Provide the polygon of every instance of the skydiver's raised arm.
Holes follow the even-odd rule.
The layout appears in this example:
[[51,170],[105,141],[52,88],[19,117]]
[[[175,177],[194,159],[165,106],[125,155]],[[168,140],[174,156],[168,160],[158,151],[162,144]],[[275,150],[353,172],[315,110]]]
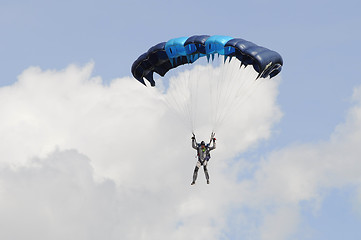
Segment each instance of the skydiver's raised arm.
[[192,138],[192,147],[195,149],[197,149],[197,144],[195,138]]
[[196,134],[192,133],[193,135],[191,139],[192,139],[192,147],[195,149],[197,149],[197,145],[195,135]]
[[214,137],[212,140],[213,144],[212,147],[209,147],[209,150],[213,150],[216,149],[216,140]]

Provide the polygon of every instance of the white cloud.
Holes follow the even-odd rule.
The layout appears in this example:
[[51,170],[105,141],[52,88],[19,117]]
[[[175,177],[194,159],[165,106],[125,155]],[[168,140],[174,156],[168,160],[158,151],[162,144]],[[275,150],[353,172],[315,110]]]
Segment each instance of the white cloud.
[[[70,66],[61,71],[51,70],[44,71],[37,67],[32,67],[24,71],[14,85],[0,89],[0,132],[2,133],[0,155],[2,169],[0,189],[1,199],[1,222],[6,223],[8,231],[2,231],[4,238],[23,239],[98,239],[102,237],[108,239],[183,239],[193,234],[195,239],[218,239],[226,225],[229,206],[239,201],[237,175],[243,164],[234,165],[232,170],[226,160],[260,140],[269,137],[271,127],[280,117],[280,112],[275,103],[277,92],[277,82],[262,87],[244,111],[247,115],[234,115],[227,128],[219,134],[219,145],[213,156],[210,166],[211,184],[206,186],[202,170],[200,171],[197,185],[191,188],[190,183],[196,159],[194,150],[190,146],[190,133],[182,127],[166,107],[157,91],[144,87],[132,78],[115,79],[110,86],[103,86],[100,78],[91,76],[93,63],[82,67]],[[234,129],[242,131],[240,136]],[[14,231],[20,228],[24,231]]]
[[[256,230],[260,234],[259,239],[293,239],[294,234],[299,233],[312,235],[312,229],[301,230],[302,210],[300,206],[306,202],[316,211],[322,206],[322,201],[331,190],[349,187],[361,189],[361,164],[360,160],[361,152],[359,145],[361,138],[361,95],[358,87],[353,96],[355,104],[348,112],[345,122],[337,126],[331,135],[329,141],[321,141],[313,144],[308,143],[292,145],[272,153],[259,163],[252,178],[242,183],[246,186],[245,195],[246,199],[242,203],[247,206],[247,211],[262,212],[255,219],[259,220]],[[360,204],[360,200],[355,192],[355,210]]]
[[117,221],[117,201],[115,184],[110,180],[96,183],[93,178],[93,172],[88,159],[75,151],[56,151],[45,159],[32,159],[33,167],[21,167],[16,170],[4,169],[0,171],[1,190],[0,205],[1,218],[0,216],[1,228],[0,235],[1,239],[95,239],[104,238],[108,239]]
[[[108,239],[183,239],[192,235],[196,239],[218,239],[242,235],[249,239],[288,239],[299,231],[302,214],[300,204],[304,201],[321,205],[325,191],[346,186],[353,186],[360,189],[361,172],[359,143],[361,136],[361,90],[355,89],[354,97],[355,104],[349,111],[344,123],[337,126],[329,141],[292,145],[272,153],[256,164],[241,159],[232,162],[233,157],[271,136],[273,124],[280,119],[281,114],[276,102],[278,81],[270,81],[260,86],[238,113],[228,119],[227,125],[217,132],[218,144],[210,163],[211,184],[206,186],[202,170],[195,186],[191,188],[190,183],[195,162],[195,152],[190,146],[190,134],[164,105],[162,96],[154,89],[146,88],[131,78],[115,79],[110,86],[103,86],[100,78],[91,76],[93,63],[82,67],[70,66],[60,71],[42,70],[36,67],[29,68],[20,75],[17,83],[0,89],[0,131],[2,135],[0,146],[0,221],[7,231],[1,231],[2,238],[25,239],[73,239],[98,239],[102,237]],[[239,181],[238,176],[248,174],[247,179]]]
[[[103,86],[100,78],[91,76],[93,63],[82,67],[70,66],[60,71],[43,70],[33,67],[26,70],[20,75],[17,83],[0,89],[0,131],[2,135],[0,142],[0,221],[7,231],[0,231],[4,239],[134,239],[185,239],[192,235],[194,239],[218,239],[243,236],[247,239],[290,239],[301,230],[302,212],[301,203],[306,202],[313,204],[315,209],[321,206],[325,192],[335,188],[350,186],[360,189],[361,165],[359,161],[361,130],[361,90],[357,87],[353,96],[355,103],[348,113],[345,122],[337,126],[328,141],[292,145],[273,152],[257,163],[248,162],[243,159],[231,159],[270,136],[273,124],[280,119],[281,114],[276,102],[278,80],[267,82],[259,87],[240,111],[229,118],[225,127],[218,131],[217,149],[213,152],[209,168],[212,183],[206,186],[203,171],[199,171],[198,183],[191,188],[190,183],[195,162],[195,152],[190,146],[190,135],[164,104],[162,95],[154,89],[144,87],[132,78],[115,79],[110,86]],[[360,200],[359,191],[354,200],[356,211]],[[244,174],[248,175],[246,179],[238,180]]]

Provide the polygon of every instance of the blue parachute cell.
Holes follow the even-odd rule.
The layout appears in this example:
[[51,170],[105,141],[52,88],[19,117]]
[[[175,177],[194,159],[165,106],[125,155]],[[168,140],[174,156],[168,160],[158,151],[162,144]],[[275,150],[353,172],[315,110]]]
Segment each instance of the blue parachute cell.
[[214,54],[218,53],[219,54],[224,55],[225,52],[224,49],[225,44],[232,39],[234,38],[226,36],[215,35],[208,38],[205,44],[206,50],[206,54]]
[[170,59],[174,59],[181,56],[186,56],[187,54],[184,45],[185,41],[189,38],[187,37],[179,37],[181,38],[177,38],[169,40],[166,44],[165,47],[166,52],[169,58]]
[[225,59],[235,57],[245,66],[252,65],[254,69],[258,74],[258,78],[274,77],[282,70],[283,60],[281,55],[276,52],[250,42],[243,39],[226,36],[216,35],[212,36],[206,35],[194,35],[196,36],[175,38],[168,41],[160,43],[152,47],[145,53],[138,57],[132,66],[131,71],[133,75],[137,80],[145,85],[144,78],[150,82],[151,86],[155,86],[155,82],[153,78],[154,71],[163,77],[169,70],[184,64],[191,64],[201,57],[207,56],[207,60],[214,59],[214,54],[224,55]]

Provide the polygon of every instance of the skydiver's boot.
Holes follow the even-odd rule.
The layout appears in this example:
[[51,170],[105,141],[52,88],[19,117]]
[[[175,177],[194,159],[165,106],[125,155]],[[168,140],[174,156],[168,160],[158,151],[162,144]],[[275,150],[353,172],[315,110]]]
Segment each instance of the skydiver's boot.
[[206,166],[204,166],[204,170],[207,182],[208,185],[209,183],[209,174]]
[[193,180],[191,184],[192,185],[194,185],[196,181],[197,177],[198,169],[200,169],[196,166],[194,170],[193,176]]

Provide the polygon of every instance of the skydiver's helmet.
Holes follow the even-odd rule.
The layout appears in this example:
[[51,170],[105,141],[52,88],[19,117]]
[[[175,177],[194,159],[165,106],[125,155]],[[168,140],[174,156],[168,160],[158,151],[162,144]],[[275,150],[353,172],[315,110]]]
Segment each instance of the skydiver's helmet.
[[205,142],[203,141],[201,141],[201,147],[205,147]]

